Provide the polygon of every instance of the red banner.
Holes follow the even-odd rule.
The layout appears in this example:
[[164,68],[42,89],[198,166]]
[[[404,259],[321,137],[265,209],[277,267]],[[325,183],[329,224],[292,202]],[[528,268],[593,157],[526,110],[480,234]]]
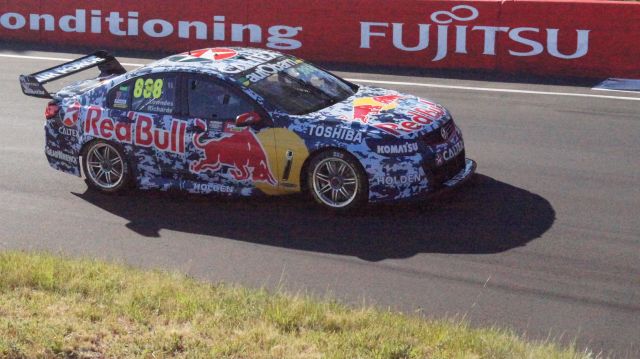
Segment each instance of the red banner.
[[268,48],[294,54],[313,61],[427,68],[480,69],[484,70],[545,75],[569,75],[587,77],[640,77],[640,3],[608,1],[546,1],[524,0],[448,1],[396,0],[391,3],[387,0],[337,0],[330,2],[303,2],[291,0],[228,0],[216,1],[194,0],[169,6],[157,1],[141,0],[135,2],[111,0],[91,2],[81,1],[5,0],[0,5],[0,37],[5,40],[86,46],[108,49],[134,49],[176,52],[206,47],[225,46],[246,46]]

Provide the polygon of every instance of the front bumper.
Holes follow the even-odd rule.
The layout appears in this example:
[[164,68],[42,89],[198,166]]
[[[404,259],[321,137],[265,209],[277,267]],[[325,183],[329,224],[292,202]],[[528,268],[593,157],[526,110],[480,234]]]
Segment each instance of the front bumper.
[[465,167],[457,174],[453,177],[447,181],[443,183],[443,188],[453,188],[458,186],[467,181],[475,172],[477,168],[476,162],[470,159],[466,158],[465,161]]
[[472,178],[477,169],[477,165],[475,161],[466,157],[464,168],[448,180],[442,183],[442,185],[436,188],[422,193],[413,197],[407,199],[412,200],[423,200],[432,198],[441,195],[461,186],[465,183],[471,178]]
[[[420,199],[442,193],[461,185],[469,179],[476,172],[476,161],[466,158],[464,144],[460,130],[450,121],[449,132],[455,134],[449,135],[447,139],[426,139],[422,138],[418,139],[419,150],[415,155],[407,156],[385,156],[367,168],[369,175],[369,202],[387,202]],[[433,136],[433,131],[426,135]],[[440,131],[436,131],[438,136],[440,136]]]

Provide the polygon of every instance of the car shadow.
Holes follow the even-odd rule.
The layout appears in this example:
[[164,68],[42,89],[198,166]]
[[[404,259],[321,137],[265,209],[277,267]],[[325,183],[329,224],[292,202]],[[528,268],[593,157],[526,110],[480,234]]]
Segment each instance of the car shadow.
[[75,195],[109,212],[128,220],[127,227],[140,235],[158,238],[160,229],[164,229],[225,238],[286,248],[359,257],[364,260],[377,261],[389,258],[407,258],[419,253],[463,253],[485,254],[502,252],[527,243],[539,237],[551,227],[555,219],[555,211],[547,200],[538,195],[483,175],[477,174],[472,181],[456,191],[427,202],[411,202],[392,205],[372,205],[352,213],[340,214],[328,212],[301,195],[262,198],[238,199],[138,191],[122,196],[107,195],[90,190]]

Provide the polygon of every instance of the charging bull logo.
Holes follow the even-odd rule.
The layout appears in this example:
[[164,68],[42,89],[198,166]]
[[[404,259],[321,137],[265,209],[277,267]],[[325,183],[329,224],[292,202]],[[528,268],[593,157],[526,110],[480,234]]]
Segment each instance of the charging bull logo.
[[354,114],[353,119],[362,123],[368,123],[370,116],[374,116],[384,111],[388,111],[396,108],[398,99],[402,96],[394,95],[385,95],[387,96],[382,96],[358,98],[354,100]]
[[[208,171],[217,172],[224,166],[230,167],[229,173],[238,181],[250,179],[254,182],[264,182],[274,186],[277,184],[269,165],[266,153],[264,149],[253,132],[248,128],[238,129],[230,123],[226,123],[222,137],[218,139],[202,140],[203,133],[198,133],[193,136],[193,142],[196,148],[202,151],[204,156],[199,160],[191,163],[190,170],[194,173],[200,173]],[[206,127],[202,121],[197,120],[197,125],[201,128]]]

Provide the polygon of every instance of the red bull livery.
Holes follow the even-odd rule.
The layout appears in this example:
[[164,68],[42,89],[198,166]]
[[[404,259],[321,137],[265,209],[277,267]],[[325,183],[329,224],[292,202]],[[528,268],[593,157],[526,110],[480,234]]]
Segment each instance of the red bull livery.
[[[368,202],[395,201],[423,197],[463,184],[476,170],[475,162],[466,158],[462,134],[448,111],[437,103],[407,94],[353,84],[303,60],[273,51],[242,48],[208,48],[174,55],[129,72],[109,53],[101,51],[37,73],[19,76],[22,89],[26,95],[51,99],[45,111],[45,153],[50,165],[55,169],[85,178],[90,187],[103,192],[119,192],[134,186],[143,189],[178,189],[193,193],[213,193],[244,196],[275,195],[308,192],[319,204],[334,210],[347,210]],[[44,84],[93,67],[100,69],[98,77],[76,82],[53,94],[44,89]]]
[[203,156],[198,160],[191,163],[190,170],[194,173],[200,173],[206,171],[219,171],[223,165],[231,167],[230,172],[234,178],[239,181],[248,180],[255,182],[265,182],[273,186],[277,184],[269,165],[266,153],[260,142],[254,133],[248,128],[236,128],[234,124],[230,123],[226,123],[223,135],[220,139],[211,139],[207,141],[200,141],[204,134],[200,133],[195,134],[193,138],[193,143],[195,147],[202,151]]

